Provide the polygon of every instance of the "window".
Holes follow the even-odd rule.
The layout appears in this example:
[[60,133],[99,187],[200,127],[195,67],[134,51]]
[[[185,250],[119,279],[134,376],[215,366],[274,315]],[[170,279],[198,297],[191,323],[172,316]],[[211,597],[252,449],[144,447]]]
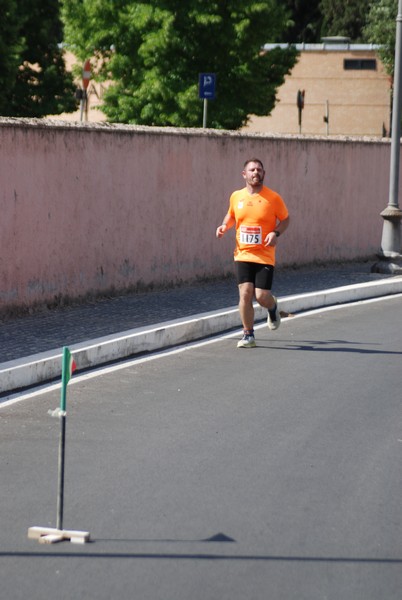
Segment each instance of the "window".
[[376,59],[344,59],[344,70],[376,70],[377,66]]

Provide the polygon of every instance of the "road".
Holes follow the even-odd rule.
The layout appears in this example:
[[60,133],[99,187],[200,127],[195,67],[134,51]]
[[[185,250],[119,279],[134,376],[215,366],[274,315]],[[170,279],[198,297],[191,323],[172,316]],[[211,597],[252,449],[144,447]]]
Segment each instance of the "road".
[[161,600],[400,600],[402,585],[402,435],[401,400],[402,305],[401,296],[351,305],[286,319],[279,330],[257,329],[257,349],[237,350],[237,336],[227,336],[180,350],[114,367],[105,372],[71,380],[68,390],[64,528],[89,531],[93,542],[82,545],[65,542],[48,546],[26,538],[29,526],[56,527],[58,420],[46,414],[59,405],[60,390],[54,388],[10,405],[0,405],[1,496],[0,511],[1,528],[0,561],[2,596],[8,600],[78,599]]

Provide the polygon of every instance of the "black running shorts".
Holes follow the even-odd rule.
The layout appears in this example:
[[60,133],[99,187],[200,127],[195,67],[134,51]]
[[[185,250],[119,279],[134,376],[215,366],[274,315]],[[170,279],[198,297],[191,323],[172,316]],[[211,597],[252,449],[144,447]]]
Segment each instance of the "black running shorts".
[[271,290],[273,279],[274,269],[274,265],[266,265],[258,263],[239,261],[235,261],[237,283],[239,284],[248,282],[253,283],[255,288],[267,290]]

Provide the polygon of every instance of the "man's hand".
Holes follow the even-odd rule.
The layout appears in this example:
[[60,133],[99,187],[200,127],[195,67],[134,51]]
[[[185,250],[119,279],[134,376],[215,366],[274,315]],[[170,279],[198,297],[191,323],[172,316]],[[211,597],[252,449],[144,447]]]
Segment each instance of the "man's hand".
[[227,230],[227,225],[223,225],[222,223],[216,230],[216,236],[217,238],[221,238]]
[[269,233],[268,233],[264,241],[264,245],[267,246],[276,246],[277,240],[277,236],[275,232],[273,231]]

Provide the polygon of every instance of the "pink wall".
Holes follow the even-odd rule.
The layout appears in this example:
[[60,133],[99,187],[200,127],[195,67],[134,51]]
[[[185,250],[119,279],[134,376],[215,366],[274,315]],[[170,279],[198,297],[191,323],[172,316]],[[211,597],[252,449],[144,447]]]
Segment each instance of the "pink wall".
[[221,275],[232,271],[233,230],[221,241],[215,240],[215,229],[225,214],[231,190],[243,187],[241,172],[245,158],[258,156],[264,161],[267,173],[266,184],[280,192],[288,205],[292,220],[291,227],[280,241],[278,255],[280,265],[361,258],[373,255],[379,248],[382,230],[381,212],[388,202],[389,158],[390,144],[380,140],[307,138],[295,136],[286,137],[205,130],[166,129],[100,124],[77,124],[21,119],[0,119],[0,245],[0,309],[106,292],[155,286]]

